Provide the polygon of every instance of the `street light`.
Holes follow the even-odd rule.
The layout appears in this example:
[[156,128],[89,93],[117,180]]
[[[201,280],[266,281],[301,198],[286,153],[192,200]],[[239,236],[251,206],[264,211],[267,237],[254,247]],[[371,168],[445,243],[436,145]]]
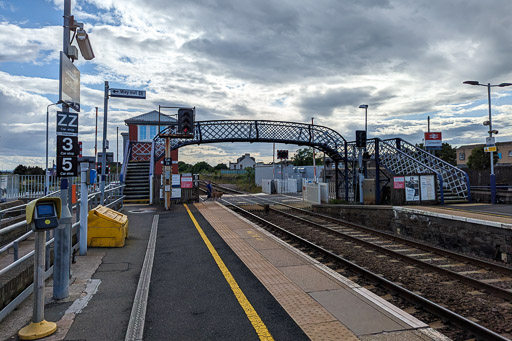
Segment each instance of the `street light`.
[[[493,134],[498,134],[498,131],[492,129],[491,103],[491,99],[490,90],[491,87],[502,87],[511,86],[512,83],[502,83],[495,85],[491,85],[490,83],[484,84],[478,82],[480,81],[464,81],[463,84],[482,86],[487,87],[488,91],[488,112],[489,120],[484,122],[484,126],[489,126],[488,134],[492,139]],[[494,164],[493,153],[491,150],[490,155],[491,172],[490,176],[491,198],[491,203],[496,205],[496,180],[494,172]]]
[[49,184],[48,163],[48,157],[49,129],[49,107],[55,105],[61,104],[63,102],[59,100],[58,102],[49,104],[47,107],[46,116],[46,154],[45,175],[45,189],[44,194],[47,195],[49,194]]
[[368,138],[367,129],[367,113],[368,105],[364,104],[363,104],[358,107],[364,109],[365,109],[365,132],[366,138]]

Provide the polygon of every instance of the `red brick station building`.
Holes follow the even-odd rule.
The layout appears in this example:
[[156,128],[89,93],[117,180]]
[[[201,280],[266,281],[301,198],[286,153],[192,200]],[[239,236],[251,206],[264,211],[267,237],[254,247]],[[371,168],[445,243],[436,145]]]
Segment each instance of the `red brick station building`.
[[[126,156],[126,150],[131,147],[131,150],[127,160],[123,160],[123,162],[147,162],[151,160],[151,151],[153,138],[157,135],[159,122],[159,112],[155,110],[144,114],[127,119],[125,123],[128,127],[128,133],[121,133],[123,140],[123,155]],[[176,119],[164,114],[160,114],[160,129],[163,130],[172,124],[176,124]],[[177,163],[178,157],[178,150],[171,151],[171,157],[173,161],[172,170],[172,174],[178,174],[178,167]],[[162,174],[163,162],[163,158],[155,163],[154,173],[155,177]],[[163,147],[161,151],[163,154]]]

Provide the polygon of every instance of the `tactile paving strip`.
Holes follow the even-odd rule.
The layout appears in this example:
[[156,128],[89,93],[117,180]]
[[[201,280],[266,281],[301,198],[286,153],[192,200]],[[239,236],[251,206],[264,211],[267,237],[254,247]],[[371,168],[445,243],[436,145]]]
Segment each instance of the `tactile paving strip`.
[[248,229],[252,227],[240,219],[233,220],[233,215],[219,205],[211,203],[205,204],[201,203],[195,205],[206,219],[251,271],[275,298],[311,340],[359,340],[356,336],[330,313],[310,296],[290,280],[250,245],[237,233],[233,231],[233,227],[226,224],[227,221],[232,225],[236,223],[235,229]]

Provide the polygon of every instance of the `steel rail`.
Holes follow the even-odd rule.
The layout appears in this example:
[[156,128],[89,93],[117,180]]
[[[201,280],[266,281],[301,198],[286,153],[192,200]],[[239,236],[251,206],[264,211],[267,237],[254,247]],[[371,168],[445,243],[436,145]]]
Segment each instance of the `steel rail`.
[[223,199],[220,200],[226,202],[228,207],[231,206],[256,220],[261,223],[267,226],[277,230],[291,238],[297,240],[311,248],[325,254],[368,279],[377,283],[388,290],[415,304],[422,306],[426,310],[442,319],[447,320],[462,329],[468,331],[485,340],[502,340],[500,341],[510,340],[448,309],[443,307],[400,286],[342,257],[284,229],[242,208]]
[[[427,251],[429,251],[443,256],[450,257],[457,260],[475,265],[508,275],[512,275],[512,268],[493,263],[480,259],[464,255],[429,245],[420,243],[406,238],[397,236],[393,234],[343,220],[315,212],[310,211],[282,203],[271,201],[273,203],[293,209],[304,213],[310,215],[324,219],[334,223],[345,225],[357,229],[399,242]],[[268,199],[262,198],[264,200],[269,201]]]
[[379,252],[402,260],[410,264],[419,266],[427,270],[434,271],[457,280],[478,289],[484,290],[503,299],[512,300],[512,292],[477,280],[450,270],[442,268],[437,266],[417,259],[390,249],[372,243],[333,229],[312,221],[272,208],[270,208],[271,211],[278,212],[285,216],[302,222],[320,229],[326,230],[333,234],[349,240],[355,243],[362,244]]

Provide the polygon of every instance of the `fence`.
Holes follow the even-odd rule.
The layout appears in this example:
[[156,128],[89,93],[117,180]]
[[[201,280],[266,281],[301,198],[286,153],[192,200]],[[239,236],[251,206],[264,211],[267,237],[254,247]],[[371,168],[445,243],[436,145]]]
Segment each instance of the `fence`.
[[[0,199],[8,200],[25,199],[33,199],[44,196],[45,192],[45,175],[26,175],[10,174],[8,175],[0,175]],[[49,193],[50,193],[60,190],[60,182],[58,176],[49,176]],[[115,174],[108,174],[106,177],[106,185],[118,182],[118,176]],[[71,177],[70,185],[80,185],[80,177]],[[94,187],[99,187],[92,185],[89,191],[94,190]]]

